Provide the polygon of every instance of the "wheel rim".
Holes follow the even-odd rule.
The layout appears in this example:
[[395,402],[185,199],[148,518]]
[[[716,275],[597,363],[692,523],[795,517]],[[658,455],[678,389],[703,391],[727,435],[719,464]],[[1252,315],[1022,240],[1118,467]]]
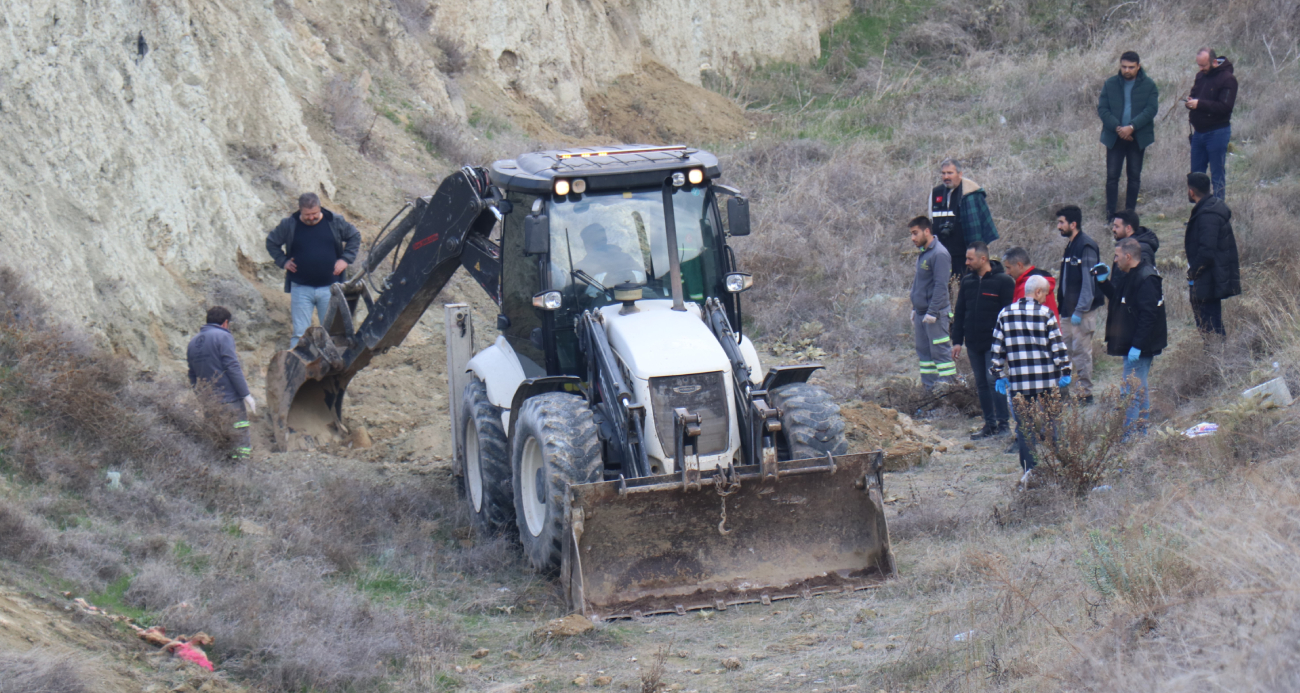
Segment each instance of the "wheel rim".
[[520,490],[525,519],[529,533],[535,537],[540,535],[543,529],[547,512],[546,501],[546,484],[543,470],[544,464],[542,450],[535,437],[529,437],[525,442],[520,463]]
[[476,513],[482,511],[483,501],[483,486],[477,426],[472,419],[466,423],[465,436],[466,474],[470,497],[473,509]]

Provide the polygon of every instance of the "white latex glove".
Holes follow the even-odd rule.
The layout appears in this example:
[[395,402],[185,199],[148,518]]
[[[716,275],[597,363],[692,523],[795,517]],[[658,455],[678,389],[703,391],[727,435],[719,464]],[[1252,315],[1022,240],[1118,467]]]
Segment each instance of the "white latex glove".
[[256,401],[251,393],[245,397],[243,401],[247,410],[250,415],[255,415],[257,411]]
[[937,321],[937,317],[930,314],[926,314],[922,319],[923,324],[932,324]]

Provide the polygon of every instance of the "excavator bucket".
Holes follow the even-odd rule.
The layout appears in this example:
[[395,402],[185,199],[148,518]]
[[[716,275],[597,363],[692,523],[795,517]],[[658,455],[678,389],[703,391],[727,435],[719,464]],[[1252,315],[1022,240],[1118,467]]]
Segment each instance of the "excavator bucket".
[[765,476],[758,465],[737,467],[730,475],[719,474],[689,491],[678,474],[571,486],[570,536],[564,551],[561,572],[572,608],[595,620],[620,618],[703,609],[723,610],[732,605],[859,590],[875,586],[895,572],[882,502],[882,451],[781,462]]
[[343,372],[317,348],[312,348],[312,343],[327,340],[328,336],[321,327],[310,327],[297,348],[277,353],[269,364],[266,379],[266,395],[275,447],[279,451],[306,450],[343,440],[349,433],[342,422],[342,406],[347,385],[355,372]]

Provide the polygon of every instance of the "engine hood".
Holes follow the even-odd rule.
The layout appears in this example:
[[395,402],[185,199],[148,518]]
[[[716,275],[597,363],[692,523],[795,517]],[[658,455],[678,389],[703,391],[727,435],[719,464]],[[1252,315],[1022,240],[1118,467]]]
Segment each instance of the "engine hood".
[[632,376],[642,379],[653,377],[722,371],[729,372],[731,366],[721,345],[702,320],[698,305],[687,302],[685,312],[671,310],[671,300],[638,300],[639,312],[628,315],[619,315],[620,305],[607,306],[601,309],[611,347]]

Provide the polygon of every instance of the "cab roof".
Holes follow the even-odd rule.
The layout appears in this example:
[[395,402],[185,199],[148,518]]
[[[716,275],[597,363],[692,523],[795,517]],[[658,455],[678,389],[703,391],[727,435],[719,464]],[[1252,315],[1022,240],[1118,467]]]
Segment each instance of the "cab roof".
[[504,190],[534,193],[550,193],[555,178],[586,179],[589,191],[659,186],[670,173],[694,168],[703,168],[707,180],[721,175],[717,157],[706,151],[682,145],[663,146],[649,145],[619,145],[606,147],[589,147],[544,151],[524,154],[515,159],[497,161],[492,164],[490,173],[493,183]]

